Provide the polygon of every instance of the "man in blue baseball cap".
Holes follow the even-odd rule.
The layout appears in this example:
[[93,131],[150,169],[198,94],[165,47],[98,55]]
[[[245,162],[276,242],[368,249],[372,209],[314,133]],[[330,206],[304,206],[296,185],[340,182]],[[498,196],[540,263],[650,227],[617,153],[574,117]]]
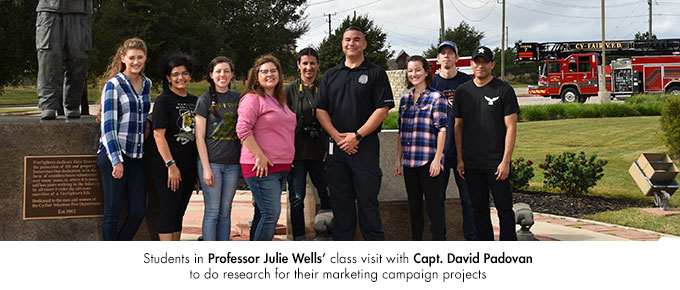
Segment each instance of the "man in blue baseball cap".
[[438,50],[437,59],[441,65],[439,73],[434,76],[431,86],[442,93],[447,100],[447,116],[448,126],[445,147],[445,152],[444,169],[441,175],[442,178],[440,192],[441,205],[445,228],[446,228],[445,208],[446,194],[451,169],[454,169],[454,176],[460,197],[463,215],[463,233],[466,240],[476,240],[475,226],[474,225],[472,207],[465,180],[458,175],[455,170],[457,163],[456,151],[454,137],[454,126],[455,122],[454,115],[455,92],[459,85],[472,79],[472,77],[457,70],[456,63],[459,58],[457,47],[454,42],[447,40],[438,45]]

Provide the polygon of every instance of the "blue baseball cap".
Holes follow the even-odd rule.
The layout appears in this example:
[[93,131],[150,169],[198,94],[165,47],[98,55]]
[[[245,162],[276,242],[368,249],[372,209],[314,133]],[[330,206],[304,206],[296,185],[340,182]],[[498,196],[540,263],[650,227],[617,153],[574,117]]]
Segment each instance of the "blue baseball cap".
[[438,49],[438,53],[441,52],[442,48],[446,46],[449,46],[453,48],[453,49],[457,56],[458,54],[457,46],[454,42],[447,40],[439,44]]

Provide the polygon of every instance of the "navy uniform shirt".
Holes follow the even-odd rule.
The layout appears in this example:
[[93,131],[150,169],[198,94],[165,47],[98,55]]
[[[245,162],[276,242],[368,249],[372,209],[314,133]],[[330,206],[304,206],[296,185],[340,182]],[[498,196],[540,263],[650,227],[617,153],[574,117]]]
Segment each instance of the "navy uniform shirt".
[[445,160],[450,160],[450,162],[455,162],[457,157],[455,142],[455,136],[454,132],[455,118],[454,106],[455,102],[455,93],[458,86],[468,81],[473,79],[471,76],[465,73],[458,71],[455,77],[449,79],[445,79],[438,74],[433,77],[431,87],[441,92],[443,97],[447,99],[447,132],[444,152]]
[[[314,107],[328,112],[334,127],[340,132],[355,132],[368,120],[375,110],[383,107],[394,108],[394,101],[392,91],[387,75],[384,69],[366,60],[354,68],[346,67],[344,57],[340,64],[328,70],[321,81],[319,87],[319,92],[315,98]],[[380,126],[368,136],[380,133]]]

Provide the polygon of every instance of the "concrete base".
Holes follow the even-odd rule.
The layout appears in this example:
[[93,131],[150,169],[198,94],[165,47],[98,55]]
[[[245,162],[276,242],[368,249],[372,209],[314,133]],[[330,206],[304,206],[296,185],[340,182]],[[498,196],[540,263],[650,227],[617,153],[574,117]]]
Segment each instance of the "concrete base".
[[[79,119],[64,119],[60,117],[56,120],[48,121],[41,121],[39,116],[0,116],[0,174],[0,207],[0,240],[101,240],[101,218],[77,218],[33,220],[23,220],[24,156],[77,155],[96,155],[99,137],[99,125],[95,120],[95,116],[83,116]],[[146,220],[140,228],[134,240],[146,240],[153,239],[156,224],[150,225]],[[151,206],[148,210],[148,214],[154,213],[153,204],[157,208],[157,202],[148,201]]]
[[0,239],[5,240],[101,240],[101,218],[48,219],[44,220],[23,220],[23,194],[24,156],[37,155],[91,155],[96,154],[96,146],[99,134],[99,130],[94,117],[85,117],[73,120],[60,119],[52,121],[41,121],[39,116],[31,116],[11,117],[0,117],[0,153],[0,188],[4,188],[0,193]]

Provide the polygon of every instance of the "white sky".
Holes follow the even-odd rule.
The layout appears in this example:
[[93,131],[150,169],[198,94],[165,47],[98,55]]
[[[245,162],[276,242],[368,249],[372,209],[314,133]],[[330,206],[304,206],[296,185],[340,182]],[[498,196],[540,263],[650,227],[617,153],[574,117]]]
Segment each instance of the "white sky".
[[[327,14],[338,13],[331,17],[332,30],[336,29],[344,18],[356,11],[357,15],[368,15],[387,35],[387,40],[396,54],[403,48],[409,55],[420,54],[431,45],[438,42],[440,21],[438,0],[308,0],[308,6],[306,10],[307,20],[310,24],[310,30],[298,40],[297,45],[301,48],[311,45],[318,46],[328,33]],[[526,42],[571,41],[596,41],[601,40],[600,0],[506,0],[506,25],[509,31],[509,45],[513,46],[515,41],[520,39]],[[502,6],[499,2],[503,0],[444,0],[445,27],[455,28],[463,20],[485,35],[481,43],[492,48],[501,46]],[[636,32],[644,32],[648,30],[649,11],[648,0],[605,0],[606,40],[626,40],[633,39]],[[652,31],[660,39],[680,38],[680,0],[652,1]]]

